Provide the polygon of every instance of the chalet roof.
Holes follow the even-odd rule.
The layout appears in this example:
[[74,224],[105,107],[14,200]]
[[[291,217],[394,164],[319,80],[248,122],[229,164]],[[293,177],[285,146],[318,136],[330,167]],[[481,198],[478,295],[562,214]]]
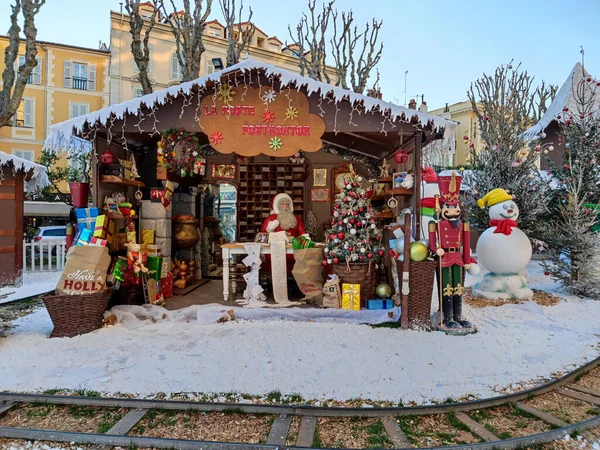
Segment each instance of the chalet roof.
[[31,178],[27,177],[24,178],[25,186],[25,190],[28,192],[34,192],[50,184],[47,175],[46,167],[22,158],[20,158],[14,155],[0,152],[0,167],[8,164],[12,164],[16,171],[23,170],[26,174],[32,171],[32,175]]
[[263,71],[265,76],[278,78],[280,88],[303,89],[308,96],[317,95],[329,102],[339,103],[343,101],[350,103],[353,107],[361,105],[366,113],[376,111],[382,115],[386,114],[386,120],[417,124],[423,127],[430,125],[436,132],[443,132],[444,141],[448,146],[453,142],[457,123],[448,119],[400,106],[298,75],[270,64],[249,58],[237,64],[220,71],[149,94],[56,124],[52,125],[43,147],[58,152],[78,152],[80,147],[77,140],[70,137],[74,134],[79,136],[86,127],[100,126],[105,127],[116,120],[123,120],[128,114],[139,116],[143,108],[159,109],[163,105],[171,103],[171,99],[181,96],[189,96],[193,89],[220,81],[223,76],[239,72]]
[[[558,120],[558,116],[563,115],[563,111],[565,107],[572,111],[579,111],[577,96],[576,98],[575,90],[579,84],[584,79],[590,79],[590,82],[597,83],[598,81],[592,78],[581,64],[577,63],[572,70],[564,83],[557,93],[555,98],[537,124],[530,128],[521,135],[525,140],[533,140],[549,126],[554,120]],[[595,114],[600,114],[600,88],[594,99],[594,104],[591,110]]]

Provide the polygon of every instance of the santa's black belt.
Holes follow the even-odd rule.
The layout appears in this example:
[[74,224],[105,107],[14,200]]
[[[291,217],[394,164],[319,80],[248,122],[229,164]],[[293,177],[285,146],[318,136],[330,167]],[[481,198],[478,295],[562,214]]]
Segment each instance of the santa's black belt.
[[452,253],[456,252],[460,252],[460,248],[454,247],[450,247],[452,248],[442,249],[446,252]]

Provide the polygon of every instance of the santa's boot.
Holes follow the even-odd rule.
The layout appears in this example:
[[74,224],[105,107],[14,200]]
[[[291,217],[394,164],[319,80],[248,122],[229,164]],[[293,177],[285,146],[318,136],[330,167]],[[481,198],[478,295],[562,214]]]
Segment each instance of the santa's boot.
[[442,306],[443,318],[442,322],[445,328],[450,329],[455,329],[460,328],[460,325],[454,321],[454,316],[452,302],[452,296],[442,296]]
[[460,295],[455,295],[451,298],[453,298],[453,315],[454,321],[464,328],[471,328],[473,324],[463,319],[462,314],[462,299]]

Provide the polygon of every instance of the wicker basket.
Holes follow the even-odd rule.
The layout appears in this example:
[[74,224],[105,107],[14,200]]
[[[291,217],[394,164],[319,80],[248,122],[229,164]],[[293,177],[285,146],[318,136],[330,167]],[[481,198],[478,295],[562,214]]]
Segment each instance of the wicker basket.
[[376,289],[378,282],[377,270],[375,263],[349,263],[350,271],[347,270],[348,266],[345,264],[333,264],[332,269],[333,273],[337,274],[341,280],[340,283],[356,284],[360,284],[361,307],[366,306],[366,300],[376,298]]
[[[425,261],[419,262],[411,261],[410,264],[408,306],[407,311],[401,311],[403,318],[407,314],[409,327],[431,327],[431,305],[435,274],[437,263],[434,261]],[[403,262],[397,261],[397,268],[400,284],[402,283],[403,267]]]
[[48,295],[43,298],[44,303],[53,323],[54,327],[50,337],[72,337],[81,334],[88,333],[101,327],[103,320],[103,314],[106,310],[112,290],[108,289],[95,294],[85,295]]

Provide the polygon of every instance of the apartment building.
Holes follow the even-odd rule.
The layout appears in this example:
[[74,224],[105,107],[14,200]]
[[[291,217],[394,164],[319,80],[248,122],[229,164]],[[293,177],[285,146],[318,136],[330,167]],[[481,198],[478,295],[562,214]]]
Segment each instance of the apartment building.
[[[109,102],[109,76],[110,50],[92,49],[57,43],[37,41],[38,63],[30,77],[19,108],[13,119],[13,126],[0,128],[0,151],[18,156],[33,161],[39,158],[44,141],[51,125],[108,106]],[[24,40],[20,46],[18,59],[15,63],[15,70],[24,63],[25,45]],[[8,44],[8,38],[0,35],[0,53],[3,54]],[[0,59],[0,72],[4,71],[4,59]]]
[[[111,51],[110,82],[110,103],[115,104],[142,95],[142,89],[139,81],[138,70],[131,52],[131,38],[128,14],[111,11],[110,47]],[[176,54],[176,44],[169,23],[155,23],[149,39],[150,57],[148,74],[156,91],[180,83],[182,74]],[[250,56],[254,59],[268,63],[299,74],[298,60],[295,46],[284,46],[283,42],[275,36],[270,36],[256,26],[249,49]],[[228,44],[225,26],[217,20],[207,22],[203,37],[203,43],[206,49],[202,55],[200,76],[213,73],[215,69],[212,62],[213,58],[220,58],[225,65]],[[140,5],[142,17],[149,19],[153,11],[150,3]],[[328,71],[333,81],[335,77],[333,67]],[[242,29],[248,27],[249,23],[241,23]],[[244,60],[247,56],[245,52],[240,58]],[[233,38],[237,38],[236,30]]]

